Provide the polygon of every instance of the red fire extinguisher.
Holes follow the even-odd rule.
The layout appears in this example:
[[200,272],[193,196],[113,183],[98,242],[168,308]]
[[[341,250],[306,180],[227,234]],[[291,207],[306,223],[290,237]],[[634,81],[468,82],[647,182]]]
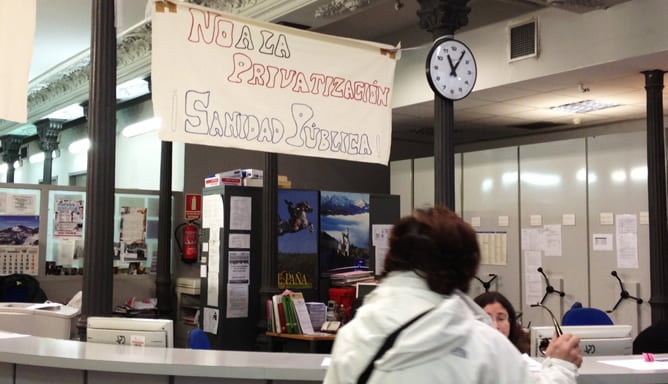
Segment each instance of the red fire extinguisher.
[[[199,234],[199,224],[193,220],[181,224],[176,227],[174,234],[175,239],[180,252],[181,252],[181,258],[185,263],[190,264],[196,262],[198,258]],[[179,232],[181,232],[181,236],[179,236]],[[182,241],[178,238],[181,237]]]

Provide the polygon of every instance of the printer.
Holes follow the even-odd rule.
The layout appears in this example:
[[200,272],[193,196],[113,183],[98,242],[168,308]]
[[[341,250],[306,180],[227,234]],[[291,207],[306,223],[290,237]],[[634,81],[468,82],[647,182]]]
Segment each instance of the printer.
[[80,312],[79,308],[69,306],[50,302],[42,303],[4,302],[0,304],[0,330],[10,332],[42,337],[46,337],[62,339],[70,339],[76,327],[76,317]]

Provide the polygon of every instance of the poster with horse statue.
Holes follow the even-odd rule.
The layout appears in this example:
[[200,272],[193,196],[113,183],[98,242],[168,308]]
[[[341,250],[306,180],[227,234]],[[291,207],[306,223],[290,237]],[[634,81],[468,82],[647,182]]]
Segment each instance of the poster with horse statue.
[[318,246],[319,220],[319,191],[305,190],[279,189],[278,194],[278,226],[277,233],[278,239],[277,280],[279,288],[304,289],[317,289],[318,273]]

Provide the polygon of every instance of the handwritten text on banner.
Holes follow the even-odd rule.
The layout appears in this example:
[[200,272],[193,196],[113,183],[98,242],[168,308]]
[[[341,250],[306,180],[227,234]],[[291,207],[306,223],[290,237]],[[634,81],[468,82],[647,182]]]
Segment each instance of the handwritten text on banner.
[[155,115],[162,120],[160,135],[162,140],[289,154],[384,164],[388,164],[391,142],[391,102],[395,65],[395,47],[319,34],[236,16],[185,3],[171,4],[172,13],[157,2],[152,21],[152,88]]

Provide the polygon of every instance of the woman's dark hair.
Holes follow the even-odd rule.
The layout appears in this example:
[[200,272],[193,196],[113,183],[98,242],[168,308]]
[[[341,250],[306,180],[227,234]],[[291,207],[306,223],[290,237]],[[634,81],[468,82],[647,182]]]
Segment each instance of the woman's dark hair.
[[483,293],[474,298],[474,301],[482,308],[490,304],[497,303],[501,304],[508,314],[509,328],[510,330],[508,338],[519,350],[520,348],[520,339],[522,332],[521,326],[518,324],[516,313],[511,303],[505,296],[498,292],[494,291],[489,292]]
[[456,289],[468,292],[471,279],[475,276],[480,260],[479,247],[476,234],[472,227],[461,219],[457,214],[444,207],[438,206],[427,209],[418,209],[413,216],[408,216],[401,219],[394,225],[390,235],[389,243],[390,247],[385,262],[383,276],[393,271],[413,271],[425,279],[430,289],[435,292],[448,295]]

